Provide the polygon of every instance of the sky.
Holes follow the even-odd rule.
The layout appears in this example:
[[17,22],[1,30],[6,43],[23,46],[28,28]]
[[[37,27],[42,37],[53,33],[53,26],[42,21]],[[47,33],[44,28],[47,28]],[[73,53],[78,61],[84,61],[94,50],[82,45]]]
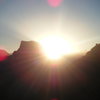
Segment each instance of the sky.
[[25,41],[34,40],[38,42],[41,39],[49,35],[60,35],[64,37],[67,40],[71,41],[80,51],[80,52],[84,52],[90,50],[96,43],[100,43],[100,0],[58,0],[58,3],[57,0],[0,0],[0,48],[5,48],[8,52],[12,52],[19,48],[19,44],[20,46],[20,41],[25,40]]

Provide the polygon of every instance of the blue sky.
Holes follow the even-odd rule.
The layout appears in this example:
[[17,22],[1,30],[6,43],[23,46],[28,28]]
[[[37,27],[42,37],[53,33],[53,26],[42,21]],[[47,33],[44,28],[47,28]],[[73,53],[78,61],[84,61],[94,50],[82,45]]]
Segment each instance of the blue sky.
[[81,50],[79,51],[87,51],[97,43],[100,43],[100,0],[63,0],[63,2],[57,7],[51,7],[47,2],[47,0],[0,0],[0,46],[3,47],[9,51],[7,52],[12,52],[18,48],[21,40],[34,40],[39,41],[39,39],[48,35],[54,34],[58,34],[63,35],[64,38],[69,39]]

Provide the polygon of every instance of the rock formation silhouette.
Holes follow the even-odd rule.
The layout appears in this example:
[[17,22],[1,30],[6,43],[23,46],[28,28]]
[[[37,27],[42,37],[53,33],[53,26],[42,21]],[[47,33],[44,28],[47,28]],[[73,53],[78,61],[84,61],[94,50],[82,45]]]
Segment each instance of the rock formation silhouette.
[[[54,98],[58,100],[89,100],[93,99],[96,100],[100,98],[99,94],[100,88],[100,44],[96,44],[96,46],[92,48],[89,52],[86,53],[86,55],[74,60],[72,60],[69,64],[68,62],[68,58],[64,58],[64,62],[60,64],[59,62],[55,62],[57,63],[55,64],[46,60],[41,49],[41,47],[37,42],[33,41],[22,41],[20,46],[19,49],[2,61],[0,63],[0,94],[1,100],[19,100],[17,99],[26,100],[51,100]],[[50,67],[52,66],[59,66],[57,67]]]

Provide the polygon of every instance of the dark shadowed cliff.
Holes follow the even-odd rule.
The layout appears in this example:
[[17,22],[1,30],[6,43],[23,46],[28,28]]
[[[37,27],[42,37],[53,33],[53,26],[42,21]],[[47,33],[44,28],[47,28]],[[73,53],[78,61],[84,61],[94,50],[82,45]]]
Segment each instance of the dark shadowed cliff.
[[98,100],[96,99],[100,97],[99,95],[100,87],[100,44],[98,44],[89,51],[85,56],[69,61],[71,63],[68,63],[68,58],[64,58],[62,62],[56,62],[56,63],[45,60],[45,58],[41,49],[41,47],[38,43],[34,41],[30,41],[28,42],[22,41],[20,46],[19,49],[9,56],[4,60],[0,62],[0,94],[1,100],[20,100],[18,99],[25,100],[51,100],[54,98],[58,98],[55,100],[92,100],[90,99]]

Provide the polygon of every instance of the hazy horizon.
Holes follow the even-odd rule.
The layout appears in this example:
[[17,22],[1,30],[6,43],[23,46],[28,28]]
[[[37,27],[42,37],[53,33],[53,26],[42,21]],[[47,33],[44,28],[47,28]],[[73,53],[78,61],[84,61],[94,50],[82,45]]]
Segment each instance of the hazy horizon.
[[86,52],[92,48],[96,43],[100,43],[100,29],[99,31],[100,23],[100,0],[64,0],[60,3],[58,5],[55,3],[56,5],[48,3],[48,0],[8,0],[10,1],[5,0],[1,0],[0,3],[0,46],[7,50],[8,52],[12,52],[18,49],[19,45],[21,40],[30,41],[30,40],[34,40],[38,42],[43,38],[49,35],[61,35],[65,39],[69,41],[78,48],[80,52]]

